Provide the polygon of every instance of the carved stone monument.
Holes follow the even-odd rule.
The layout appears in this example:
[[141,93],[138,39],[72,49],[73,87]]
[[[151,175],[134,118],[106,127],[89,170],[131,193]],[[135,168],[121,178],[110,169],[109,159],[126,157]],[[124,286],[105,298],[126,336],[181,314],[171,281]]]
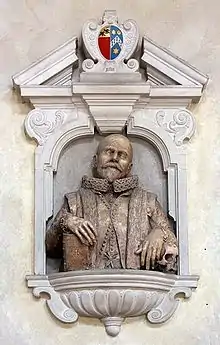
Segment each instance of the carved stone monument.
[[[33,288],[33,296],[40,297],[43,292],[50,296],[46,304],[55,317],[62,322],[73,323],[81,316],[97,318],[103,323],[108,335],[117,336],[124,318],[145,315],[151,323],[158,324],[167,321],[175,312],[180,300],[177,296],[181,294],[188,298],[196,287],[199,277],[190,275],[188,257],[187,187],[186,173],[187,142],[195,131],[195,120],[190,110],[191,104],[199,101],[208,79],[203,74],[145,36],[141,47],[137,24],[132,19],[120,24],[115,11],[105,11],[101,20],[90,20],[83,26],[82,33],[83,40],[82,45],[77,45],[77,37],[73,38],[18,74],[13,77],[14,87],[18,89],[24,100],[32,104],[34,109],[30,111],[25,120],[25,132],[37,142],[35,154],[35,200],[34,273],[26,276],[28,287]],[[103,138],[93,159],[93,176],[84,176],[80,187],[66,190],[63,205],[56,216],[55,208],[57,197],[53,183],[64,151],[68,146],[77,147],[79,140],[94,139],[97,131]],[[148,186],[139,186],[138,177],[132,174],[132,152],[131,139],[139,138],[154,147],[166,177],[167,195],[164,213],[155,195],[145,190]],[[51,273],[47,267],[47,260],[49,256],[61,258],[60,272]],[[139,176],[144,172],[137,168],[136,172]],[[116,133],[126,133],[126,137]]]
[[79,191],[67,194],[64,199],[64,203],[46,234],[47,251],[50,255],[59,257],[61,248],[63,247],[64,265],[64,270],[90,269],[95,268],[101,269],[105,268],[130,269],[153,269],[176,272],[177,241],[168,221],[155,195],[144,190],[138,186],[138,176],[131,176],[132,160],[132,146],[127,138],[118,134],[108,136],[102,140],[93,159],[94,177],[83,176],[82,185]]

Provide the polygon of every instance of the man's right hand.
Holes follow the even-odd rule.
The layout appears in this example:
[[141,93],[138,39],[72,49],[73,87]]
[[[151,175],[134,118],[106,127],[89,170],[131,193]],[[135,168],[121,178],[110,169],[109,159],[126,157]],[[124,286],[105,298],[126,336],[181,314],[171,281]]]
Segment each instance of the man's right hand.
[[71,232],[77,236],[81,242],[82,243],[86,245],[94,245],[96,242],[97,233],[92,224],[88,221],[82,218],[77,217],[72,215],[71,213],[65,212],[65,213],[62,217],[61,221],[61,225],[63,229],[64,232]]

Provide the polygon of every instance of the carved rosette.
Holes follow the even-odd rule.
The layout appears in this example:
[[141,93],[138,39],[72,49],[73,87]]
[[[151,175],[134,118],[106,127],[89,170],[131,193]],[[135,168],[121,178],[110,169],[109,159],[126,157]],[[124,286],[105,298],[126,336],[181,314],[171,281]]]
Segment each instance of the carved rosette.
[[[120,72],[124,73],[135,72],[139,69],[139,64],[137,60],[133,59],[129,60],[132,55],[136,49],[139,39],[139,35],[138,28],[136,22],[132,20],[128,20],[121,24],[118,23],[118,19],[115,11],[105,11],[102,20],[99,22],[95,20],[91,20],[86,22],[83,27],[82,32],[83,42],[86,55],[90,57],[83,62],[82,67],[84,72],[95,72],[100,73],[104,72],[111,73]],[[102,29],[109,26],[112,25],[120,30],[121,34],[123,38],[123,42],[120,46],[120,52],[116,58],[112,59],[108,59],[104,57],[100,49],[98,42],[99,36]]]
[[185,109],[178,109],[173,113],[172,117],[166,114],[167,113],[163,110],[159,110],[156,114],[156,118],[157,124],[161,127],[166,131],[172,135],[174,141],[177,146],[181,146],[184,142],[184,140],[188,139],[188,140],[193,136],[195,129],[195,121],[193,116],[191,112]]
[[127,317],[132,317],[146,315],[149,322],[157,324],[167,321],[175,312],[179,303],[177,295],[181,294],[186,298],[191,297],[191,289],[197,286],[198,277],[194,276],[179,276],[150,271],[146,272],[128,270],[100,271],[80,271],[51,274],[48,281],[47,276],[42,284],[42,276],[37,280],[37,276],[27,277],[29,287],[34,287],[33,294],[38,298],[42,292],[49,294],[50,298],[47,302],[48,307],[55,317],[62,322],[67,323],[74,323],[78,318],[78,316],[96,318],[104,324],[107,334],[111,336],[116,336],[119,334],[123,320]]

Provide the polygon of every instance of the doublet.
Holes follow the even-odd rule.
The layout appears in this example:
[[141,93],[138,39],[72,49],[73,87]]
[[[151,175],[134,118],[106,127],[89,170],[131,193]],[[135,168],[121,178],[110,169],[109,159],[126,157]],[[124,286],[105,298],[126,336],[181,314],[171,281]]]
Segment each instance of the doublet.
[[154,194],[146,191],[138,186],[138,178],[133,176],[114,181],[111,185],[107,180],[91,177],[83,176],[81,188],[76,192],[66,194],[64,198],[64,203],[46,234],[46,242],[48,255],[62,255],[61,250],[62,232],[60,221],[65,210],[73,215],[84,219],[90,221],[97,232],[97,240],[92,252],[92,268],[121,268],[140,269],[140,255],[135,254],[137,250],[146,239],[150,231],[155,228],[159,228],[163,231],[164,237],[164,242],[176,243],[176,239],[170,227],[168,220]]

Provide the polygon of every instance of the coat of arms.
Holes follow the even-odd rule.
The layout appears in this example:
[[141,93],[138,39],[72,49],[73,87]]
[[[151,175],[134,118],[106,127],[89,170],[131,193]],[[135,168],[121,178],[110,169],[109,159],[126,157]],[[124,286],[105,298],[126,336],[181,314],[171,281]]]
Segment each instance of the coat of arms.
[[118,26],[112,25],[108,25],[101,29],[99,34],[98,41],[99,48],[101,52],[102,55],[108,60],[113,60],[118,57],[121,51],[121,49],[123,45],[123,35],[122,30],[120,30]]
[[[82,67],[85,72],[106,73],[110,72],[112,73],[116,72],[125,74],[138,71],[139,67],[139,62],[132,57],[137,48],[139,37],[138,28],[136,22],[132,20],[128,20],[121,24],[119,23],[115,11],[105,11],[104,15],[100,22],[93,20],[88,21],[84,26],[82,32],[84,47],[88,59],[84,60]],[[137,78],[139,79],[139,72]]]

